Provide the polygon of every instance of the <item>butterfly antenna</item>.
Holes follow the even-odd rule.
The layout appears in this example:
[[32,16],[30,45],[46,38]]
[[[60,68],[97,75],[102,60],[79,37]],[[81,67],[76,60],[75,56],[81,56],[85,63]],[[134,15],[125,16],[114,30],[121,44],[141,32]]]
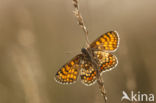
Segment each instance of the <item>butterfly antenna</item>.
[[78,49],[76,50],[72,51],[74,50],[68,51],[63,52],[66,54],[71,54],[69,55],[74,54],[76,54],[74,53],[80,51]]
[[66,51],[63,53],[68,54],[72,54],[74,52],[70,51]]
[[85,44],[83,44],[82,48],[85,48]]

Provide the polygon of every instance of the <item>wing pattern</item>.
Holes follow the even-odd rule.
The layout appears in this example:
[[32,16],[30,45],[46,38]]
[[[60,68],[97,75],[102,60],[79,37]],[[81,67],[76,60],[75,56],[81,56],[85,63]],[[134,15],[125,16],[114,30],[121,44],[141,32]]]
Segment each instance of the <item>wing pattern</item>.
[[80,67],[81,69],[80,64],[81,60],[83,56],[81,55],[83,54],[78,54],[80,55],[75,56],[72,60],[67,63],[62,67],[59,69],[55,76],[57,82],[58,82],[62,84],[70,84],[76,81],[78,77],[79,71],[80,73]]
[[118,46],[119,42],[119,40],[118,33],[115,31],[112,31],[108,32],[102,35],[92,43],[91,43],[90,47],[96,50],[103,51],[108,51],[112,52],[116,50]]
[[100,72],[108,71],[112,69],[116,66],[118,62],[116,56],[115,56],[112,54],[107,52],[99,51],[95,51],[94,54],[95,59],[97,59],[99,63],[98,62],[100,69],[99,67],[100,71],[99,69]]
[[89,61],[84,61],[84,64],[82,65],[81,74],[80,72],[81,81],[82,83],[88,86],[89,86],[95,83],[96,81],[96,72],[92,65]]

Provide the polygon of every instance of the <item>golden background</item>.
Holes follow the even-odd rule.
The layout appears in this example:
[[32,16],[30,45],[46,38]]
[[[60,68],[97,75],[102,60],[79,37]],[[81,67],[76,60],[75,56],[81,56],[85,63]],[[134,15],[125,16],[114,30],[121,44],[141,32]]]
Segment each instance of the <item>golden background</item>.
[[[73,9],[72,0],[0,0],[0,103],[105,103],[98,89],[98,84],[88,87],[84,85],[79,81],[72,85],[60,85],[54,81],[54,75],[58,69],[75,55],[79,53],[82,47],[85,47],[85,38],[82,30],[76,23],[76,19],[72,11]],[[118,49],[114,54],[118,57],[119,63],[115,70],[104,73],[103,77],[108,97],[108,103],[121,103],[122,91],[124,90],[130,94],[130,90],[139,91],[142,93],[156,93],[156,65],[155,61],[156,55],[156,5],[156,0],[80,0],[80,10],[84,18],[84,20],[89,31],[89,40],[92,41],[105,32],[112,30],[118,31],[120,38],[120,45]]]

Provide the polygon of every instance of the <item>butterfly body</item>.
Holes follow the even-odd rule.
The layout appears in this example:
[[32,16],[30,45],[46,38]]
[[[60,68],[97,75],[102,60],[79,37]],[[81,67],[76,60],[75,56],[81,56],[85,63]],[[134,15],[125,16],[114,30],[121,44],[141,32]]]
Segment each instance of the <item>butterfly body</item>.
[[87,61],[91,61],[91,55],[90,57],[91,53],[85,48],[82,48],[81,51],[83,55],[84,59],[89,60]]
[[117,58],[110,52],[114,52],[117,48],[119,44],[119,38],[117,32],[113,31],[111,31],[102,35],[92,43],[90,45],[88,48],[82,48],[81,51],[82,53],[76,56],[71,60],[63,66],[61,68],[56,74],[55,79],[56,77],[56,81],[62,84],[70,84],[76,82],[77,79],[80,74],[81,82],[84,84],[88,86],[89,86],[95,83],[97,80],[98,73],[102,74],[102,72],[108,71],[115,67],[117,64]]
[[82,48],[81,51],[83,55],[84,60],[90,62],[92,64],[96,65],[97,63],[96,58],[94,58],[94,53],[93,55],[94,51],[92,48]]

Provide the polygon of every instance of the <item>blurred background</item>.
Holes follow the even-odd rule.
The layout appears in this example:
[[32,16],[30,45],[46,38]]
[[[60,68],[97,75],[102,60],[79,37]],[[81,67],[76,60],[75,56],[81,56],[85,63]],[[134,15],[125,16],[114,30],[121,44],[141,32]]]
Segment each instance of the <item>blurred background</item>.
[[[54,81],[54,76],[58,69],[74,56],[79,53],[82,47],[85,47],[85,38],[83,32],[76,22],[76,18],[72,12],[73,10],[72,0],[0,0],[0,103],[104,103],[103,97],[100,94],[97,84],[89,87],[82,84],[79,79],[74,85],[60,85]],[[108,103],[120,103],[123,90],[129,93],[132,90],[136,92],[139,91],[142,93],[156,93],[156,84],[155,80],[156,76],[156,65],[155,61],[156,55],[156,5],[156,0],[80,0],[80,10],[84,18],[84,20],[89,31],[89,40],[92,41],[105,32],[112,30],[118,31],[120,38],[120,45],[118,49],[114,54],[117,56],[119,63],[117,67],[111,71],[103,73],[103,77],[108,97]]]

